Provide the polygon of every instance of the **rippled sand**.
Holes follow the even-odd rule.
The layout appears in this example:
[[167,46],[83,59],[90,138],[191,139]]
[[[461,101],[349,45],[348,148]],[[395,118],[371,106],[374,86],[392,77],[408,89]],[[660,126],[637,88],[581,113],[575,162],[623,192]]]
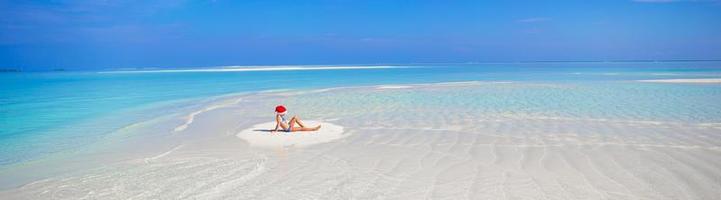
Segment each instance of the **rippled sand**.
[[[356,88],[302,92],[274,92],[232,97],[165,121],[149,131],[165,133],[175,143],[134,154],[126,159],[79,172],[42,180],[0,193],[4,199],[352,199],[721,199],[721,122],[706,118],[702,121],[647,119],[642,111],[615,117],[599,117],[606,113],[583,115],[575,113],[553,113],[536,106],[554,104],[541,99],[513,102],[515,90],[549,90],[538,96],[553,95],[555,90],[572,93],[579,88],[569,84],[475,83]],[[303,147],[289,146],[270,148],[255,148],[236,136],[254,125],[272,120],[272,107],[281,103],[286,104],[290,111],[304,118],[333,123],[343,127],[344,137]],[[494,97],[500,101],[485,102]]]

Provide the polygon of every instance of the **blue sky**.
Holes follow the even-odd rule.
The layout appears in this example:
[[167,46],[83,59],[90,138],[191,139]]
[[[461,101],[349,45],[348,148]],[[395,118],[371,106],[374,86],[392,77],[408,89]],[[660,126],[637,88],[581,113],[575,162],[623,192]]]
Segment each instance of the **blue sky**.
[[443,1],[439,0],[397,1],[392,0],[248,1],[209,0],[205,1],[165,0],[128,0],[124,1],[82,0],[26,1],[0,0],[0,68],[49,69],[55,68],[80,69],[135,67],[188,67],[234,65],[317,64],[365,64],[382,63],[565,60],[682,59],[721,59],[721,2],[713,0],[693,0],[513,1]]

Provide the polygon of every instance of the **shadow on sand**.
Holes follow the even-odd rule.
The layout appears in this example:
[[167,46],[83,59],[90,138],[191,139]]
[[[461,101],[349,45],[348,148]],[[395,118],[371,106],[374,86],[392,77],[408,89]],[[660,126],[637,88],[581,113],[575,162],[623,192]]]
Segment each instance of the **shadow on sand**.
[[[271,132],[274,130],[270,129],[255,129],[252,131],[265,132]],[[276,132],[280,132],[283,130],[279,130]]]

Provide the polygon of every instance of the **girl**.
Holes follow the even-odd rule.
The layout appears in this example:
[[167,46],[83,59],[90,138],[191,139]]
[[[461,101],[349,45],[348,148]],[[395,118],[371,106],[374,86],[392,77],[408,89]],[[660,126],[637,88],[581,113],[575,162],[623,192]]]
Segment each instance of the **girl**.
[[[305,126],[298,116],[294,116],[289,120],[288,121],[286,117],[287,115],[287,109],[282,105],[280,105],[275,108],[276,117],[275,115],[276,120],[276,124],[274,130],[273,128],[273,132],[278,131],[281,126],[283,131],[291,132],[296,131],[314,131],[319,130],[321,126],[319,125],[315,127],[311,128]],[[299,125],[299,127],[294,127],[295,123]]]

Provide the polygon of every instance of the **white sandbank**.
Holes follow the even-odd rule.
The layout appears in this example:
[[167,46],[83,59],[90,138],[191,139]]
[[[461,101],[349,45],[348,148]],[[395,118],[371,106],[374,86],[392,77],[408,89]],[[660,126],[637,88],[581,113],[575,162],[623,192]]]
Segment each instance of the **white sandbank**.
[[330,142],[336,140],[346,137],[349,134],[344,134],[342,126],[336,125],[331,123],[306,120],[305,123],[310,126],[321,125],[321,129],[317,131],[285,132],[286,131],[270,132],[276,122],[268,122],[255,125],[250,128],[241,131],[235,136],[249,143],[250,146],[259,147],[303,147]]
[[239,72],[262,71],[295,71],[318,70],[351,70],[374,69],[408,68],[410,67],[405,66],[269,66],[226,66],[228,67],[212,68],[184,69],[166,70],[145,70],[123,71],[116,71],[98,72],[101,73],[171,73],[194,72]]
[[639,82],[643,82],[662,83],[701,83],[706,84],[721,83],[721,78],[705,78],[703,79],[665,79],[645,80],[639,80]]
[[495,84],[509,84],[513,82],[507,81],[460,81],[458,82],[450,82],[428,83],[413,84],[399,85],[383,85],[375,86],[376,89],[408,89],[416,87],[433,87],[448,86],[452,87],[461,86],[471,86]]
[[375,87],[378,89],[403,89],[412,88],[412,86],[406,85],[382,85],[380,86]]

